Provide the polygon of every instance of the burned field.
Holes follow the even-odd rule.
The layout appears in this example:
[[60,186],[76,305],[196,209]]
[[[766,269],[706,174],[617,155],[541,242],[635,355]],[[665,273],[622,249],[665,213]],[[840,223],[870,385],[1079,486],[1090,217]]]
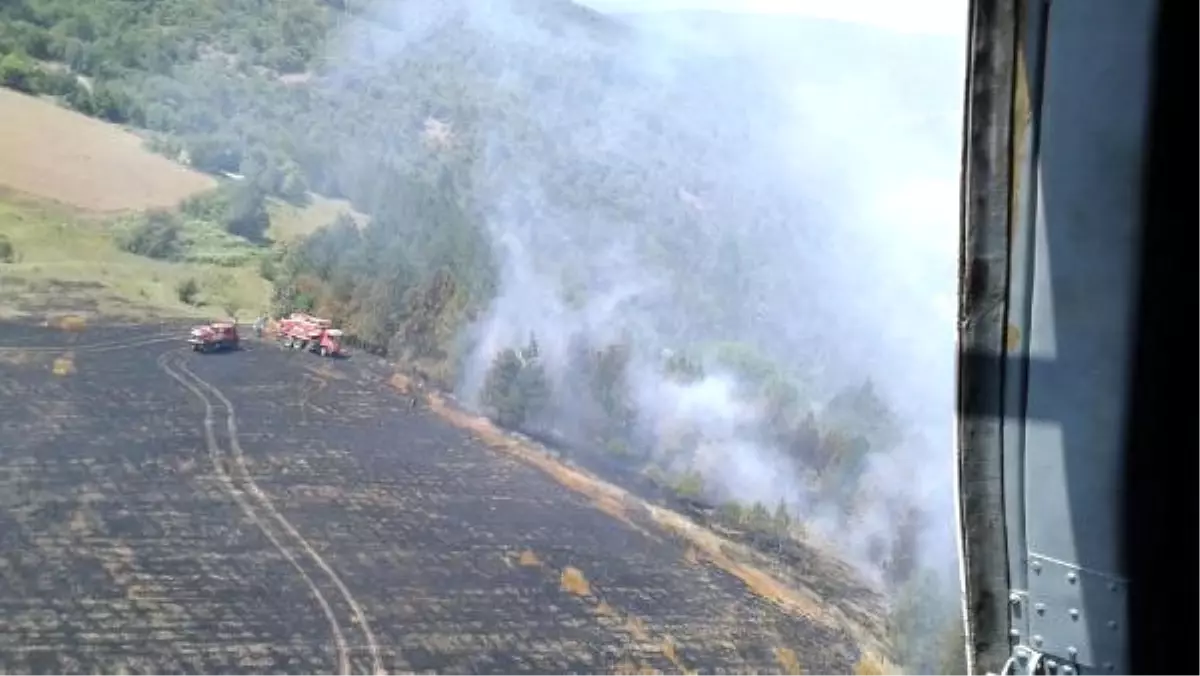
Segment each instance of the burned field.
[[333,362],[251,341],[241,352],[195,356],[154,328],[90,328],[77,332],[0,325],[0,469],[0,671],[13,672],[490,672],[849,672],[861,655],[855,643],[837,623],[786,611],[666,535],[625,524],[520,460],[497,452],[391,391],[382,375],[353,360]]

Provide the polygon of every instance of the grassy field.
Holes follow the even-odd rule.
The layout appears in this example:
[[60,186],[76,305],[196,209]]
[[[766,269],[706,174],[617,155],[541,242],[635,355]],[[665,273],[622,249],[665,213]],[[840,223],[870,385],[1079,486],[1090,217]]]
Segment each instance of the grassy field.
[[270,238],[279,242],[295,240],[331,223],[341,214],[349,215],[361,226],[366,224],[370,217],[354,210],[349,201],[326,198],[313,194],[311,203],[306,207],[302,208],[274,199],[268,209],[271,219],[271,227],[267,233]]
[[56,201],[90,211],[105,212],[172,206],[191,195],[215,187],[214,179],[145,150],[140,137],[109,124],[59,107],[51,102],[0,88],[0,184],[20,192]]
[[[237,309],[241,313],[262,311],[270,291],[269,283],[260,277],[256,265],[229,267],[203,263],[159,261],[120,251],[113,242],[113,225],[60,205],[39,203],[0,192],[0,235],[4,235],[15,249],[14,262],[0,265],[0,318],[44,313],[73,312],[138,319],[160,316],[225,316],[225,308]],[[177,285],[190,278],[198,283],[200,305],[189,305],[178,300]]]
[[[157,316],[224,317],[231,310],[243,318],[266,310],[271,285],[259,274],[259,261],[270,249],[253,245],[211,224],[189,222],[182,233],[184,254],[179,261],[155,260],[120,250],[114,239],[125,223],[145,209],[174,207],[187,197],[216,187],[219,181],[146,150],[141,138],[118,127],[56,106],[52,102],[0,88],[0,237],[12,246],[11,261],[0,261],[0,318],[41,314],[80,313],[135,319]],[[342,212],[363,223],[366,219],[346,202],[315,196],[305,209],[275,201],[270,207],[270,237],[278,242],[293,240],[333,221]],[[196,303],[188,304],[179,300],[178,286],[191,278],[200,287]]]

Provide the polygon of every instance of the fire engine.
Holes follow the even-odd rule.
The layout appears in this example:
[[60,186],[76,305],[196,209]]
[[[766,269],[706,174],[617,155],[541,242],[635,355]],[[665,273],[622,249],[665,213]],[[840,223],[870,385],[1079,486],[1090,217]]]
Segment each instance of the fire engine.
[[227,350],[236,350],[239,346],[239,338],[236,326],[233,322],[213,322],[209,324],[193,327],[190,332],[188,340],[192,350],[198,352],[205,352]]
[[303,313],[294,313],[278,322],[277,336],[284,347],[305,350],[325,356],[337,356],[343,354],[341,345],[342,331],[333,327],[330,320],[316,317]]

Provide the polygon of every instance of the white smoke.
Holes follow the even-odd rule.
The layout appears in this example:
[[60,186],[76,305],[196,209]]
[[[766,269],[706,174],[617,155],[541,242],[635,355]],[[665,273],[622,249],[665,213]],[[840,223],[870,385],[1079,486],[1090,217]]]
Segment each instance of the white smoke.
[[[333,79],[348,78],[370,65],[417,59],[423,39],[447,27],[477,36],[481,50],[496,54],[496,75],[478,83],[491,96],[512,99],[506,118],[474,121],[484,151],[474,180],[477,197],[486,204],[488,234],[501,267],[499,294],[473,326],[459,390],[463,401],[477,402],[494,354],[536,338],[553,387],[569,401],[571,345],[581,336],[594,346],[622,342],[633,346],[628,387],[649,434],[661,440],[681,428],[701,439],[681,469],[700,472],[715,495],[773,506],[781,502],[842,543],[852,558],[865,558],[871,538],[892,531],[892,500],[914,501],[936,516],[925,544],[937,559],[951,556],[951,464],[958,155],[962,66],[960,38],[911,35],[820,21],[662,13],[621,16],[608,32],[565,20],[548,25],[533,18],[542,8],[566,3],[484,0],[468,3],[398,2],[385,6],[386,31],[359,25],[346,31],[337,51]],[[712,369],[697,383],[683,386],[662,376],[662,352],[731,333],[752,337],[791,373],[800,375],[816,409],[837,389],[871,379],[905,424],[900,447],[871,457],[862,492],[872,497],[851,533],[838,527],[830,506],[815,500],[803,466],[759,436],[763,411],[743,396],[732,374]],[[620,204],[586,205],[554,191],[576,167],[599,174],[610,168],[614,199],[631,192],[655,197],[649,213],[627,213]],[[712,318],[677,302],[681,290],[700,298],[708,285],[737,285],[742,302]],[[562,66],[562,80],[544,88],[530,87],[513,58]],[[502,150],[520,134],[546,139],[544,155],[509,157]],[[670,246],[688,244],[723,259],[681,262]]]

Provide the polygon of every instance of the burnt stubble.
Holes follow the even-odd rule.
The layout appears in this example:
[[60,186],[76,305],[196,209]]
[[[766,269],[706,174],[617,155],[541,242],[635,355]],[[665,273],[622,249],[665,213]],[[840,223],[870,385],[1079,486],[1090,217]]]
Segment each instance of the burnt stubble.
[[44,673],[168,673],[457,672],[488,673],[636,672],[779,672],[799,667],[812,672],[848,672],[860,654],[844,631],[781,610],[720,569],[688,558],[683,544],[614,519],[534,468],[493,450],[387,388],[385,375],[368,358],[333,361],[250,340],[240,352],[194,356],[164,327],[90,326],[80,331],[10,324],[0,326],[0,580],[0,671]]

